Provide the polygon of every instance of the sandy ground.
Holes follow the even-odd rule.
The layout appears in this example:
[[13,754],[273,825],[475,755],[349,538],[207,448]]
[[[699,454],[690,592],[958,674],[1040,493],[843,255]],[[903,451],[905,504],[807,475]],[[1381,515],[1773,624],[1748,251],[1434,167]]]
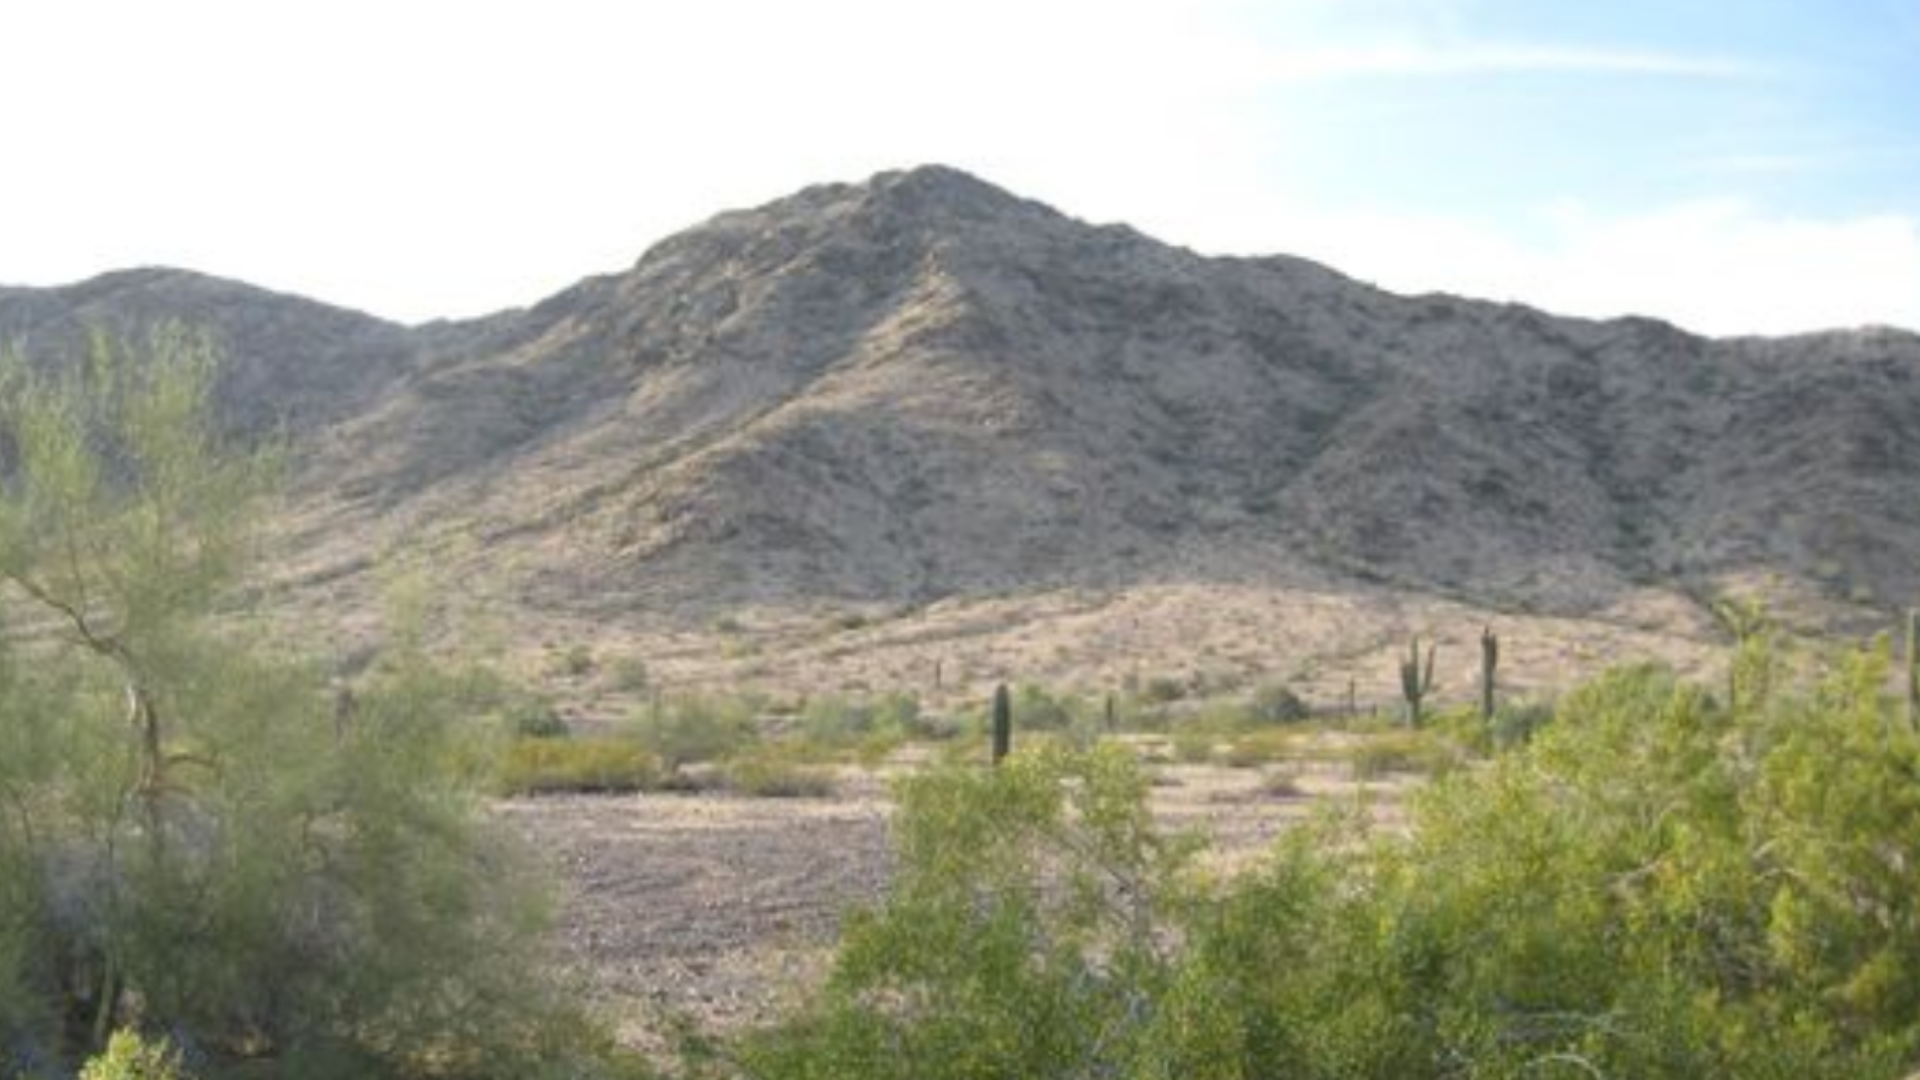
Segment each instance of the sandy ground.
[[[564,882],[558,933],[562,959],[615,1019],[623,1039],[637,1046],[656,1045],[677,1017],[721,1030],[768,1019],[820,978],[840,920],[849,907],[881,899],[891,866],[887,824],[891,804],[885,782],[872,774],[848,772],[836,796],[820,799],[754,799],[725,795],[554,796],[503,801],[496,811],[529,839]],[[1342,762],[1320,761],[1250,768],[1176,764],[1156,765],[1152,804],[1165,828],[1200,831],[1212,841],[1206,859],[1227,872],[1255,861],[1283,829],[1312,812],[1317,801],[1366,795],[1374,819],[1386,827],[1398,825],[1413,778],[1396,776],[1357,785]],[[1269,780],[1277,771],[1291,779],[1281,792]]]

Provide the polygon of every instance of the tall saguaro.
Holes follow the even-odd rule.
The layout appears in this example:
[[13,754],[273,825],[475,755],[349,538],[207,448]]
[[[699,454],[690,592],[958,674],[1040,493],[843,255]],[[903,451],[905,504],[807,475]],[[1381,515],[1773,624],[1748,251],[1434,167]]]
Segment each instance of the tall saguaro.
[[1481,711],[1483,720],[1490,722],[1494,717],[1496,705],[1495,698],[1496,675],[1499,653],[1499,640],[1489,626],[1484,627],[1480,638],[1481,652]]
[[1905,662],[1905,713],[1909,729],[1920,730],[1920,609],[1909,609],[1907,618]]
[[1425,655],[1425,665],[1422,669],[1419,637],[1415,635],[1410,642],[1408,657],[1399,664],[1399,672],[1402,691],[1407,707],[1408,725],[1413,728],[1420,728],[1423,718],[1423,702],[1433,686],[1435,657],[1438,642],[1430,643]]
[[997,686],[993,697],[992,714],[992,762],[997,766],[1007,755],[1011,749],[1012,726],[1011,696],[1007,685],[1003,683]]

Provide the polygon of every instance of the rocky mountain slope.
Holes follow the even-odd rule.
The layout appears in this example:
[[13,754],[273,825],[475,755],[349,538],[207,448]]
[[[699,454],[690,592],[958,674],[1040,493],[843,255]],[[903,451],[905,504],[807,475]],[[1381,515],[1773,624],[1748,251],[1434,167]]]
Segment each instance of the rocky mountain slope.
[[[1652,595],[1693,611],[1670,629],[1699,634],[1698,602],[1755,589],[1814,619],[1860,627],[1920,594],[1920,338],[1885,329],[1774,339],[1707,340],[1643,318],[1593,322],[1450,296],[1394,296],[1296,258],[1208,259],[1116,226],[1094,227],[950,169],[932,167],[807,190],[758,209],[726,213],[655,246],[630,271],[591,279],[523,311],[412,328],[177,271],[130,271],[59,290],[0,290],[0,340],[60,343],[82,326],[182,317],[222,334],[235,363],[225,393],[237,425],[289,431],[302,463],[286,518],[284,581],[296,601],[351,613],[368,608],[370,568],[399,550],[432,550],[434,565],[503,603],[517,625],[693,631],[750,611],[757,626],[801,625],[824,611],[878,611],[904,632],[961,604],[1074,595],[1113,605],[1158,588],[1379,598],[1544,619],[1603,619]],[[1139,651],[1196,663],[1188,641],[1148,638]],[[1379,644],[1416,619],[1395,606]]]

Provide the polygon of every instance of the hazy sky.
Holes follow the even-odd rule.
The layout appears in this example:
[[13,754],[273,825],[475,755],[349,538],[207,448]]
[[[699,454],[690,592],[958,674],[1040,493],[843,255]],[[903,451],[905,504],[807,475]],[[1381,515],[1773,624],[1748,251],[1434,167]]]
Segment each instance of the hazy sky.
[[543,0],[523,3],[410,0],[9,0],[0,22],[0,284],[54,284],[133,264],[180,265],[413,321],[529,304],[585,275],[629,266],[650,243],[721,210],[892,167],[944,161],[1093,221],[1119,220],[1203,252],[1301,254],[1398,291],[1445,290],[1590,315],[1644,312],[1712,333],[1779,332],[1883,322],[1920,329],[1920,0],[964,0]]

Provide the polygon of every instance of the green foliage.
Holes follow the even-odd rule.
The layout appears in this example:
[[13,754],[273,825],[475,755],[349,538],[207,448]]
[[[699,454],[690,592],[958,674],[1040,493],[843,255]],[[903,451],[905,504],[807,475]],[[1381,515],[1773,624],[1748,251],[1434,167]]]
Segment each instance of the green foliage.
[[694,695],[679,695],[666,698],[642,711],[630,727],[639,744],[660,759],[668,768],[676,770],[686,765],[721,760],[752,744],[758,738],[752,702],[744,698]]
[[1174,759],[1183,764],[1203,764],[1211,761],[1219,745],[1217,729],[1210,725],[1190,724],[1177,727],[1172,734],[1170,745]]
[[870,700],[828,695],[809,698],[801,712],[800,731],[804,738],[820,746],[839,748],[866,746],[891,747],[911,736],[922,735],[925,730],[917,697],[909,693],[895,691]]
[[1492,719],[1486,726],[1486,738],[1491,749],[1504,750],[1525,744],[1553,720],[1554,710],[1551,705],[1539,702],[1519,702],[1507,701],[1497,706]]
[[1022,731],[1062,731],[1073,727],[1076,722],[1076,715],[1087,711],[1088,706],[1071,698],[1049,692],[1045,687],[1034,683],[1021,683],[1013,692],[1011,703],[1015,725]]
[[1354,778],[1362,780],[1378,779],[1396,773],[1445,774],[1460,764],[1464,755],[1460,748],[1443,735],[1428,731],[1397,730],[1362,736],[1345,751]]
[[[885,905],[850,924],[828,994],[784,1024],[746,1041],[749,1074],[766,1077],[1073,1076],[1418,1080],[1627,1077],[1643,1080],[1895,1080],[1920,1063],[1920,736],[1891,721],[1885,652],[1840,658],[1817,688],[1788,693],[1763,645],[1753,644],[1736,669],[1734,705],[1654,667],[1616,671],[1563,698],[1552,723],[1491,761],[1450,772],[1415,797],[1405,831],[1373,832],[1362,813],[1334,811],[1287,834],[1263,867],[1201,891],[1147,824],[1140,776],[1111,752],[1018,754],[1000,771],[945,770],[911,782],[900,793],[900,884]],[[1454,751],[1445,730],[1481,720],[1465,709],[1422,732],[1393,732],[1391,745],[1404,757]]]
[[1187,686],[1183,681],[1173,677],[1161,675],[1148,678],[1140,690],[1141,699],[1150,704],[1164,704],[1179,700],[1187,695]]
[[648,689],[651,684],[650,670],[644,660],[636,656],[621,656],[612,660],[608,666],[609,681],[613,689],[629,693],[639,693]]
[[567,1056],[548,1034],[568,1028],[567,1011],[536,976],[541,897],[525,886],[514,849],[482,825],[472,787],[472,721],[449,676],[403,644],[357,687],[355,708],[340,710],[320,670],[274,650],[230,600],[251,551],[262,498],[276,470],[272,457],[219,447],[210,422],[212,351],[201,338],[166,330],[141,350],[99,340],[87,358],[45,375],[15,359],[0,367],[0,417],[14,456],[0,492],[0,601],[29,615],[32,633],[0,635],[0,1061],[54,1070],[104,1046],[107,1034],[131,1020],[179,1035],[212,1057],[259,1056],[316,1076],[507,1075]]
[[179,1052],[164,1040],[147,1041],[131,1029],[123,1029],[114,1033],[103,1052],[87,1061],[79,1075],[79,1080],[192,1080],[183,1066]]
[[1284,684],[1274,683],[1261,686],[1255,692],[1248,706],[1248,716],[1252,723],[1267,725],[1290,724],[1302,722],[1311,717],[1311,709],[1304,700],[1290,687]]
[[728,788],[740,794],[769,798],[823,798],[831,796],[835,790],[834,774],[830,768],[804,760],[778,746],[765,745],[728,760],[723,774]]
[[556,674],[572,678],[580,678],[590,674],[598,667],[592,648],[584,643],[575,643],[552,658],[552,665]]
[[1223,763],[1238,768],[1249,768],[1271,763],[1293,760],[1305,755],[1295,730],[1266,728],[1246,732],[1232,737],[1222,758]]
[[657,789],[663,785],[665,772],[659,759],[633,740],[604,738],[529,738],[516,741],[508,747],[500,767],[498,789],[507,794],[539,794],[557,792],[631,792]]
[[741,1052],[749,1074],[758,1077],[892,1077],[937,1080],[948,1077],[1105,1075],[1140,1055],[1141,1019],[1167,974],[1167,944],[1154,930],[1182,900],[1181,869],[1187,849],[1158,837],[1143,806],[1146,782],[1124,749],[1106,748],[1082,755],[1051,749],[1017,753],[992,770],[947,768],[902,782],[894,825],[899,851],[899,873],[884,905],[850,919],[830,984],[812,1007],[779,1029],[750,1040]]
[[441,691],[467,715],[495,735],[554,738],[567,734],[568,728],[549,696],[502,674],[496,668],[476,663],[436,665],[436,670],[445,683]]

